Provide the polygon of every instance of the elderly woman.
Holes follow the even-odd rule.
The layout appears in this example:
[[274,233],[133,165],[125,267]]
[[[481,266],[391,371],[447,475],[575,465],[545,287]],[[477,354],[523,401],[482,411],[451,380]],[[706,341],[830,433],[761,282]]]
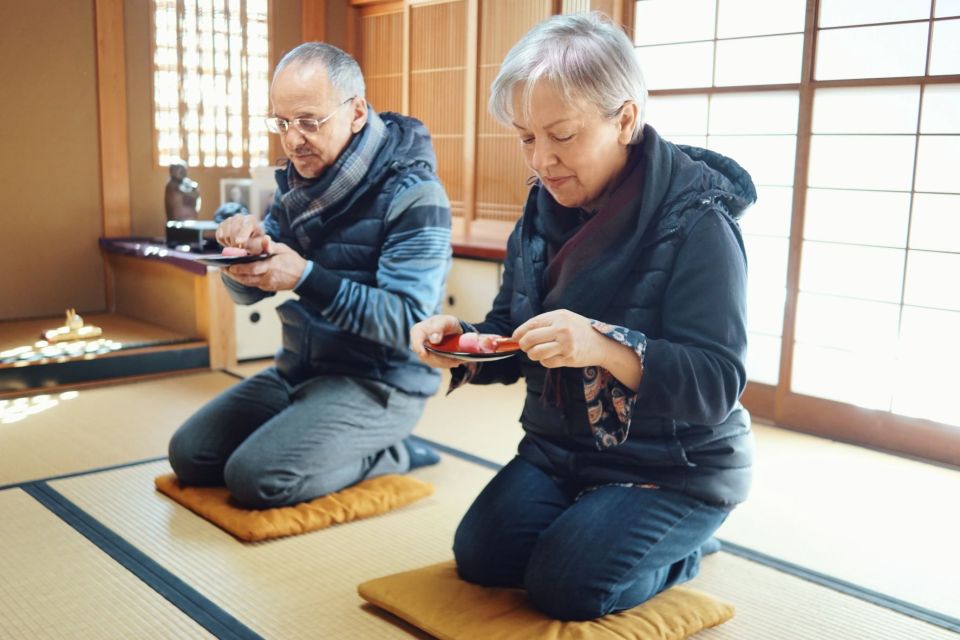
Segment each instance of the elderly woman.
[[522,215],[509,240],[502,286],[485,320],[474,327],[452,316],[434,316],[412,327],[411,345],[423,361],[435,367],[458,368],[462,363],[427,351],[423,344],[466,331],[513,337],[523,352],[512,358],[454,369],[451,384],[526,381],[527,395],[520,420],[525,432],[516,457],[494,477],[462,518],[453,546],[461,578],[481,585],[525,588],[534,605],[556,619],[583,620],[630,608],[697,574],[702,554],[717,548],[711,536],[736,504],[745,499],[750,481],[752,445],[749,416],[738,400],[744,388],[746,260],[737,218],[756,197],[750,176],[735,162],[711,151],[668,143],[643,121],[646,90],[630,41],[618,27],[595,14],[554,17],[536,26],[510,50],[492,86],[490,109],[495,118],[516,130],[527,165],[537,174]]

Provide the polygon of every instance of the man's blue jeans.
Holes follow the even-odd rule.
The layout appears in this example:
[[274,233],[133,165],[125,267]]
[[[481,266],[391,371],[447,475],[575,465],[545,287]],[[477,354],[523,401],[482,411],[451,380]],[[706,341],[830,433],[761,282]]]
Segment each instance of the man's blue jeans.
[[697,575],[701,556],[700,547],[728,516],[728,511],[673,491],[615,485],[605,485],[582,492],[583,488],[568,485],[521,458],[513,458],[481,492],[462,520],[455,535],[454,552],[461,578],[483,586],[525,587],[533,604],[551,617],[564,620],[588,620],[638,605],[671,586],[691,579]]

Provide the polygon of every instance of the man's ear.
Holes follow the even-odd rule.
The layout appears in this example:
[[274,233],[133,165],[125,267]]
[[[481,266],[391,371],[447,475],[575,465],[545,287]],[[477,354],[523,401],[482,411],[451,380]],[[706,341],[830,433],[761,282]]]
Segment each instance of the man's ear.
[[627,145],[632,141],[635,129],[639,124],[639,109],[636,103],[632,100],[628,100],[623,106],[617,118],[620,129],[618,136],[618,141],[620,144]]
[[352,112],[351,132],[356,133],[360,131],[366,123],[368,116],[368,107],[366,99],[359,97],[353,99]]

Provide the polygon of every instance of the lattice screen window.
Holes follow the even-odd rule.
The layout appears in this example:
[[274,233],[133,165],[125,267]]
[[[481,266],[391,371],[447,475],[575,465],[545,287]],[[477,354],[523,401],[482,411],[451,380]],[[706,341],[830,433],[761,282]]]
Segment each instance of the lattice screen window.
[[154,0],[154,124],[158,165],[166,166],[179,158],[190,166],[219,167],[253,167],[268,164],[268,135],[263,120],[268,110],[268,0]]
[[[953,337],[960,322],[960,289],[953,285],[960,277],[960,196],[955,159],[960,153],[960,0],[902,0],[883,2],[844,0],[643,0],[635,5],[636,50],[652,90],[647,120],[672,141],[705,146],[735,158],[753,174],[760,200],[742,222],[750,269],[748,297],[750,379],[793,394],[960,426],[953,362],[960,358],[960,343]],[[800,77],[805,13],[811,4],[817,8],[811,78]],[[792,215],[803,220],[797,283],[787,283]],[[804,95],[809,96],[809,136],[796,152]],[[793,318],[784,316],[792,285],[796,293]],[[781,355],[791,356],[788,378],[781,381]],[[795,161],[806,167],[803,182],[795,184]],[[793,324],[793,341],[785,345],[781,328]],[[803,190],[803,205],[792,211],[796,190]]]
[[[748,369],[751,381],[777,385],[779,377],[784,305],[786,298],[791,204],[793,197],[802,42],[805,0],[667,0],[649,0],[635,4],[635,37],[638,55],[652,94],[648,103],[647,121],[672,142],[705,147],[734,158],[751,173],[758,190],[758,203],[742,221],[750,269],[748,304],[750,323]],[[710,87],[725,87],[723,92],[711,91]],[[761,87],[762,83],[773,83],[780,87]]]

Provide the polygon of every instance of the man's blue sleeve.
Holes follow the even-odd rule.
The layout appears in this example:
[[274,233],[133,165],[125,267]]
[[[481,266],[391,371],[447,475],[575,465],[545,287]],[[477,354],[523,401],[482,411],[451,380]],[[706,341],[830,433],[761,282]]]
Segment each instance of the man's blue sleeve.
[[319,305],[325,318],[343,330],[395,349],[407,349],[409,345],[409,331],[414,324],[440,311],[446,277],[451,263],[450,225],[451,217],[448,199],[441,185],[434,180],[417,181],[401,191],[390,205],[386,220],[387,231],[378,266],[376,287],[365,285],[334,274],[315,263],[309,275],[298,288],[298,293]]

